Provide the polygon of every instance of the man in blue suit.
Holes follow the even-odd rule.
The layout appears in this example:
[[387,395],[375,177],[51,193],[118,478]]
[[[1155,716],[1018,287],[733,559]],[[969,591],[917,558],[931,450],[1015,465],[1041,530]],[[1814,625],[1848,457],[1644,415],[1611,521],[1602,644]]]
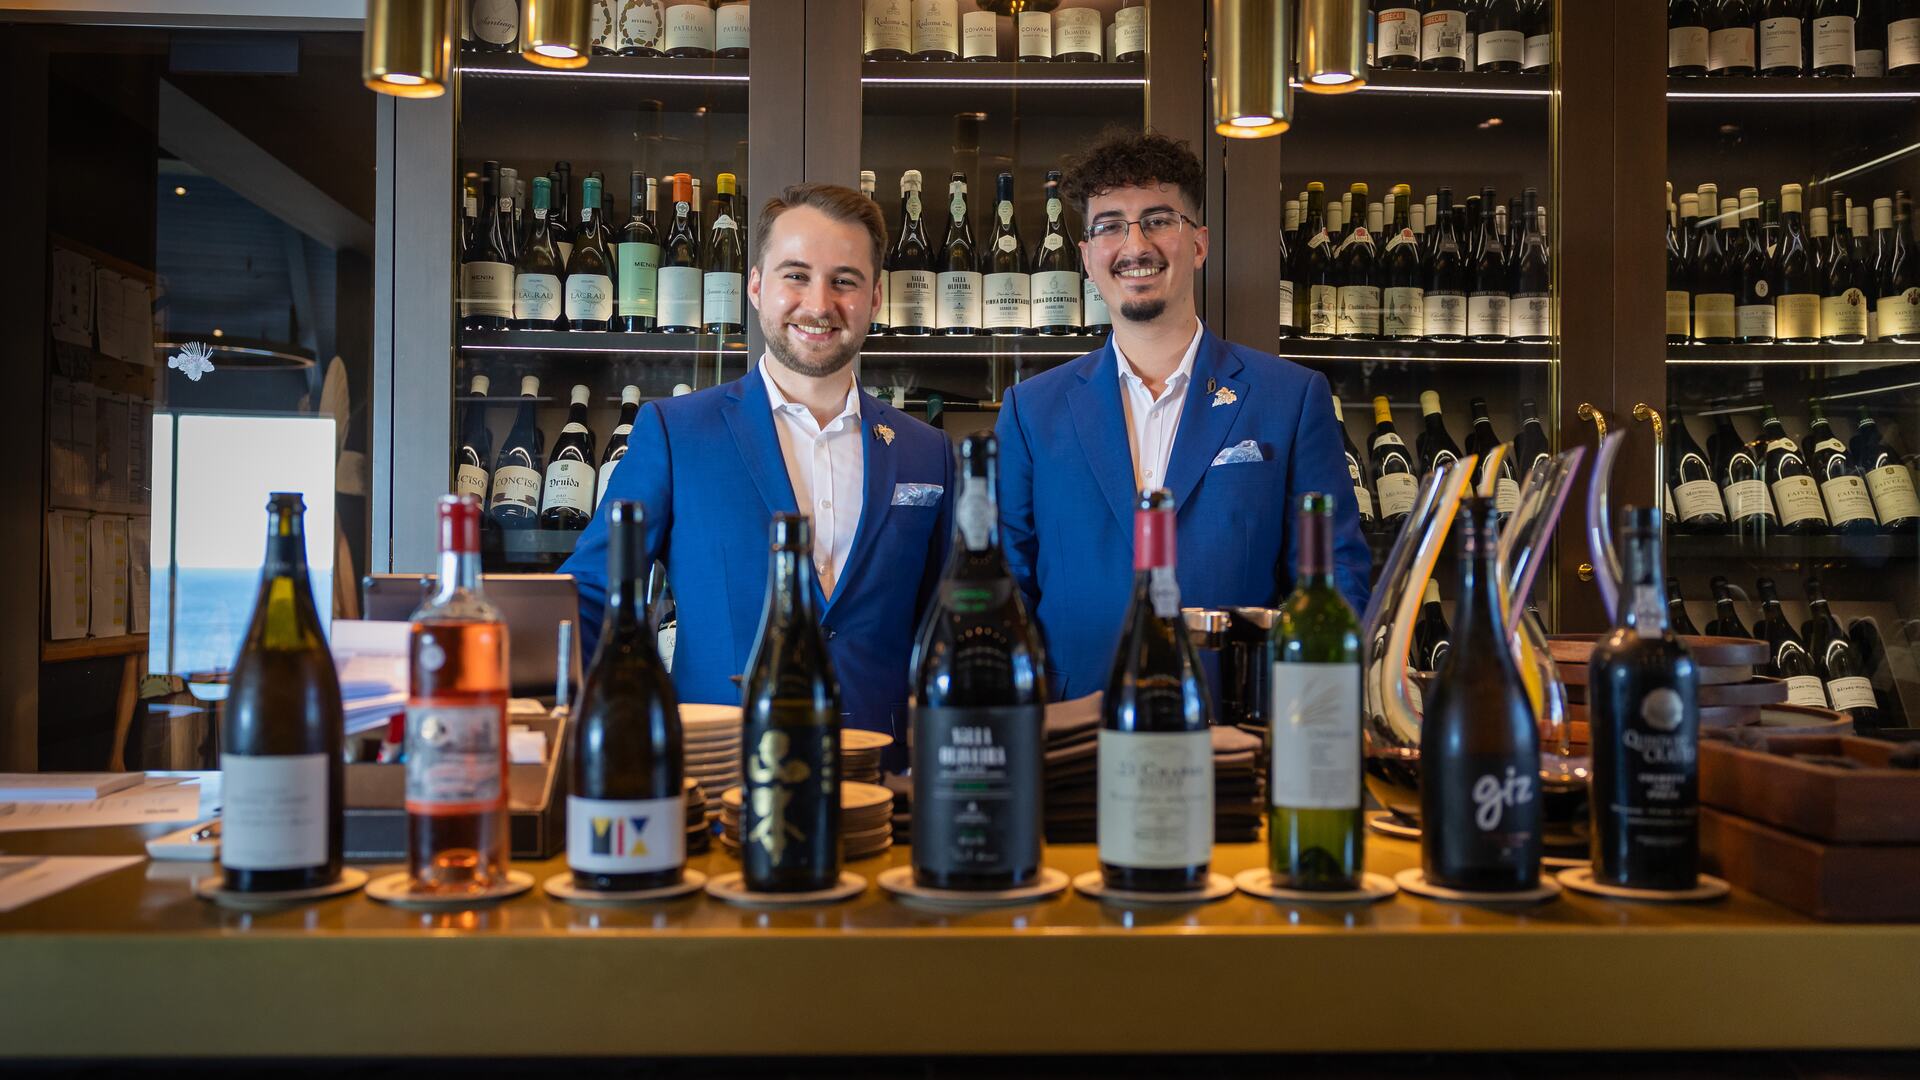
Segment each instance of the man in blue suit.
[[1185,144],[1157,134],[1105,136],[1066,171],[1061,194],[1078,205],[1087,231],[1080,249],[1085,270],[1115,317],[1108,345],[1009,389],[996,428],[1000,443],[1000,508],[1009,562],[1046,637],[1049,681],[1058,699],[1105,690],[1131,589],[1134,507],[1141,489],[1168,488],[1175,499],[1180,602],[1191,607],[1271,606],[1291,590],[1297,547],[1292,525],[1298,496],[1312,490],[1336,497],[1336,579],[1357,611],[1367,600],[1370,565],[1326,377],[1268,353],[1228,343],[1207,330],[1196,316],[1194,281],[1208,254],[1209,236],[1201,222],[1202,166]]
[[[730,677],[743,672],[760,627],[767,589],[770,519],[775,512],[805,513],[812,518],[817,607],[850,726],[892,734],[904,757],[909,655],[919,620],[942,569],[949,524],[950,444],[943,434],[858,389],[851,370],[878,301],[886,230],[877,206],[858,191],[832,185],[802,184],[767,202],[755,225],[757,260],[746,282],[768,349],[739,381],[643,406],[603,502],[634,499],[644,505],[647,558],[664,562],[679,621],[671,670],[681,701],[738,704],[743,693]],[[584,644],[592,651],[607,590],[605,514],[596,514],[564,569],[579,585]]]

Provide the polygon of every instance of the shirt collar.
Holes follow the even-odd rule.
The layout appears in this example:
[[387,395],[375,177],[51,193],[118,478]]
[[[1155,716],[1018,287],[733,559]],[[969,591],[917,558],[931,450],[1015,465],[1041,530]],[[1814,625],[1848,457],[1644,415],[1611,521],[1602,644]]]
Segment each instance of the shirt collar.
[[[776,414],[783,412],[795,413],[811,419],[811,413],[804,404],[793,402],[784,395],[768,371],[772,359],[764,353],[758,365],[772,410]],[[858,426],[861,414],[858,386],[850,382],[846,402],[841,413],[820,429],[824,432],[836,428],[842,421],[850,418],[854,426]]]
[[[1179,364],[1166,380],[1166,386],[1169,394],[1179,392],[1190,379],[1204,331],[1204,324],[1196,318],[1195,329]],[[1123,383],[1145,390],[1145,383],[1136,373],[1122,351],[1117,340],[1111,339],[1120,377]]]

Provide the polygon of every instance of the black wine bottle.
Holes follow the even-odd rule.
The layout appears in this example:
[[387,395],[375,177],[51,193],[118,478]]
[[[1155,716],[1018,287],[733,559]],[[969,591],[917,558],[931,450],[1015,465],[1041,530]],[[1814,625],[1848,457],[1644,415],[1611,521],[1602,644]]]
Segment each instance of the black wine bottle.
[[1772,578],[1763,577],[1757,580],[1757,594],[1761,603],[1762,617],[1756,628],[1758,636],[1769,644],[1770,658],[1760,673],[1786,682],[1789,704],[1826,708],[1828,704],[1824,685],[1803,640],[1786,618]]
[[936,254],[937,334],[961,336],[978,334],[981,326],[981,279],[967,201],[968,187],[963,173],[956,172],[951,175],[949,185],[949,223],[942,246]]
[[1667,73],[1671,77],[1703,76],[1707,74],[1710,45],[1710,35],[1704,10],[1708,0],[1669,0],[1667,13],[1668,39]]
[[1665,234],[1666,266],[1665,310],[1665,332],[1668,345],[1685,344],[1691,342],[1691,290],[1687,248],[1688,235],[1677,217],[1671,182],[1666,183],[1667,211]]
[[1823,685],[1830,707],[1849,716],[1859,729],[1879,728],[1883,723],[1873,685],[1868,675],[1869,669],[1855,650],[1853,642],[1831,611],[1820,582],[1815,578],[1807,578],[1805,587],[1809,616],[1802,626],[1802,634],[1816,674]]
[[1675,512],[1680,528],[1691,533],[1719,533],[1725,531],[1728,519],[1719,484],[1715,480],[1711,460],[1689,431],[1681,408],[1673,406],[1667,421],[1669,433],[1667,450],[1668,482],[1671,488]]
[[1810,5],[1811,73],[1816,77],[1852,78],[1855,74],[1856,18],[1860,8],[1859,0],[1814,0]]
[[1711,5],[1707,13],[1707,23],[1709,32],[1707,74],[1718,77],[1742,77],[1754,75],[1756,70],[1755,18],[1749,0],[1719,0]]
[[1830,526],[1836,532],[1865,535],[1878,534],[1880,527],[1869,489],[1861,470],[1850,458],[1846,446],[1833,432],[1818,400],[1809,403],[1810,427],[1806,440],[1811,471],[1818,484]]
[[1419,672],[1435,672],[1441,667],[1451,649],[1452,633],[1445,617],[1441,596],[1437,582],[1430,577],[1423,589],[1421,610],[1414,626],[1411,643],[1410,664]]
[[1715,600],[1716,616],[1706,624],[1705,635],[1712,636],[1745,639],[1757,639],[1741,620],[1732,597],[1728,580],[1723,576],[1716,575],[1711,579],[1710,586]]
[[1390,340],[1417,340],[1424,335],[1424,303],[1426,271],[1421,257],[1419,239],[1411,225],[1410,190],[1407,185],[1395,185],[1392,194],[1394,213],[1384,255],[1384,286],[1381,300],[1382,320],[1381,335]]
[[1046,175],[1044,194],[1047,218],[1043,233],[1033,255],[1031,280],[1032,320],[1036,332],[1043,335],[1068,335],[1080,333],[1083,290],[1081,266],[1077,246],[1067,235],[1064,203],[1059,193],[1060,171],[1051,169]]
[[1512,456],[1518,476],[1524,479],[1538,462],[1551,456],[1550,444],[1543,425],[1537,413],[1536,403],[1531,399],[1522,399],[1520,403],[1521,425],[1513,441]]
[[995,209],[986,248],[981,253],[983,325],[987,332],[997,335],[1025,336],[1032,332],[1031,309],[1031,277],[1026,251],[1021,242],[1014,211],[1013,173],[1003,172],[997,176]]
[[1819,341],[1821,332],[1821,291],[1819,270],[1803,230],[1801,211],[1802,190],[1797,183],[1782,186],[1780,231],[1770,275],[1775,296],[1777,341],[1789,344],[1811,344]]
[[1346,465],[1348,470],[1354,498],[1358,508],[1360,526],[1363,532],[1372,532],[1377,521],[1373,500],[1369,491],[1359,452],[1353,443],[1345,426],[1343,409],[1340,401],[1336,395],[1332,400],[1333,410],[1341,435]]
[[1822,340],[1830,344],[1861,344],[1867,340],[1869,304],[1873,301],[1859,286],[1863,268],[1856,256],[1843,193],[1836,191],[1830,195],[1829,223],[1831,256],[1827,268],[1820,318]]
[[[1474,484],[1476,491],[1485,472],[1488,455],[1502,443],[1492,425],[1486,400],[1480,396],[1470,399],[1472,425],[1465,439],[1465,449],[1468,454],[1480,456],[1475,468]],[[1510,454],[1502,459],[1495,481],[1494,498],[1496,508],[1503,519],[1518,508],[1520,490],[1515,467],[1515,456]]]
[[1459,72],[1467,70],[1467,3],[1463,0],[1423,0],[1420,69],[1430,71]]
[[1308,201],[1303,233],[1306,238],[1301,264],[1302,273],[1296,285],[1296,309],[1303,336],[1311,341],[1329,339],[1338,332],[1338,281],[1334,242],[1327,218],[1328,209],[1324,204],[1324,185],[1311,181],[1308,185]]
[[601,178],[589,175],[583,182],[583,201],[572,251],[567,261],[564,304],[565,327],[577,331],[608,331],[614,318],[613,259],[604,242]]
[[1375,6],[1376,32],[1376,67],[1388,70],[1410,70],[1419,67],[1421,52],[1421,12],[1418,0],[1380,0]]
[[468,495],[484,500],[489,488],[488,462],[491,458],[491,434],[486,421],[487,397],[491,381],[486,375],[474,375],[470,385],[470,399],[464,412],[460,427],[460,443],[456,453],[453,494]]
[[1505,240],[1493,210],[1495,194],[1493,187],[1482,188],[1480,225],[1474,244],[1472,286],[1468,301],[1468,329],[1470,339],[1479,342],[1504,342],[1510,337],[1510,321],[1512,274]]
[[1515,231],[1518,238],[1517,246],[1510,252],[1513,280],[1510,310],[1510,332],[1513,340],[1524,343],[1545,344],[1552,340],[1551,262],[1536,188],[1526,188],[1519,205],[1522,219]]
[[1886,531],[1898,534],[1913,534],[1920,525],[1920,496],[1916,496],[1912,473],[1902,459],[1884,440],[1878,425],[1862,406],[1850,446],[1852,463],[1865,471],[1865,478],[1879,522]]
[[1702,215],[1720,214],[1719,223],[1709,222],[1701,227],[1690,271],[1692,310],[1691,336],[1696,342],[1704,344],[1731,344],[1737,337],[1737,304],[1740,285],[1739,263],[1724,246],[1737,222],[1737,200],[1725,199],[1717,209],[1701,206]]
[[1378,500],[1378,517],[1381,528],[1390,532],[1398,530],[1410,514],[1418,494],[1418,478],[1412,454],[1393,426],[1388,398],[1379,395],[1373,402],[1375,426],[1369,440],[1371,477]]
[[1805,0],[1760,0],[1758,16],[1757,39],[1760,72],[1763,76],[1796,77],[1804,73],[1804,61],[1802,15],[1805,10]]
[[596,477],[596,490],[594,498],[594,506],[596,510],[605,497],[616,466],[626,456],[630,434],[639,409],[641,395],[639,387],[630,384],[622,388],[621,409],[618,421],[607,441]]
[[[560,266],[564,268],[570,260],[574,239],[573,219],[571,212],[571,162],[558,160],[548,177],[551,185],[550,212],[545,221],[545,226],[552,238]],[[530,220],[528,229],[537,228],[539,224]]]
[[1886,7],[1887,74],[1896,77],[1909,77],[1920,73],[1920,5],[1913,0],[1888,0]]
[[1516,74],[1521,71],[1524,56],[1525,38],[1521,0],[1484,0],[1474,15],[1475,72],[1496,74]]
[[[1892,668],[1887,647],[1873,618],[1856,618],[1849,623],[1848,634],[1863,667],[1867,671],[1875,696],[1879,725],[1886,727],[1909,727],[1906,712]],[[1856,729],[1865,731],[1856,719]]]
[[636,170],[630,174],[630,217],[618,234],[614,260],[617,270],[616,307],[611,329],[622,332],[644,332],[654,329],[657,320],[658,276],[661,259],[661,248],[652,215],[654,184],[643,172]]
[[886,260],[886,292],[889,306],[888,321],[893,335],[924,336],[934,331],[936,320],[936,274],[924,223],[921,173],[917,170],[905,170],[900,179],[900,213],[895,245]]
[[592,514],[595,491],[593,436],[586,423],[591,394],[587,385],[576,385],[571,389],[568,419],[553,447],[545,469],[539,523],[542,528],[557,530],[583,530]]
[[1728,517],[1736,534],[1749,539],[1763,539],[1775,531],[1778,519],[1762,471],[1763,453],[1756,454],[1756,447],[1740,437],[1728,414],[1723,413],[1716,417],[1715,433],[1709,438],[1708,448],[1715,480],[1720,484]]
[[1696,637],[1700,634],[1686,608],[1684,599],[1677,578],[1668,577],[1666,581],[1667,597],[1668,623],[1674,633],[1684,637]]
[[1829,531],[1829,524],[1819,488],[1796,442],[1789,437],[1771,405],[1764,405],[1761,440],[1765,448],[1764,470],[1774,505],[1779,514],[1779,526],[1782,531],[1797,535],[1820,535]]
[[1381,277],[1377,242],[1364,216],[1368,192],[1367,184],[1355,183],[1349,195],[1361,215],[1347,232],[1334,256],[1336,267],[1336,333],[1342,338],[1353,340],[1371,340],[1381,337]]
[[475,331],[505,330],[512,324],[514,313],[514,268],[507,242],[512,208],[511,199],[502,187],[498,162],[488,160],[484,163],[479,196],[481,207],[473,241],[461,254],[459,303],[463,330]]
[[1423,417],[1423,428],[1415,441],[1420,465],[1420,474],[1424,476],[1459,460],[1460,450],[1447,431],[1442,417],[1439,396],[1436,391],[1428,390],[1421,393],[1420,400]]
[[521,379],[521,399],[514,422],[496,457],[487,514],[499,525],[506,528],[533,528],[537,523],[542,492],[543,438],[535,423],[534,405],[539,393],[539,377],[528,375]]
[[533,178],[531,217],[532,223],[515,267],[514,326],[522,330],[553,330],[566,329],[563,286],[564,268],[547,224],[551,213],[552,188],[549,178],[542,176]]
[[1777,283],[1772,276],[1772,259],[1760,221],[1760,202],[1757,188],[1744,188],[1740,191],[1742,246],[1739,263],[1740,289],[1736,310],[1737,341],[1742,344],[1773,344],[1777,336],[1775,298]]
[[1429,261],[1426,289],[1423,296],[1425,336],[1430,340],[1444,342],[1466,341],[1469,328],[1468,295],[1472,279],[1470,260],[1465,251],[1467,241],[1456,229],[1450,188],[1442,187],[1438,191],[1437,221],[1429,225],[1429,231],[1437,233]]
[[[1914,259],[1917,251],[1912,234],[1911,201],[1902,190],[1897,193],[1893,208],[1894,222],[1887,249],[1877,267],[1877,318],[1879,339],[1908,344],[1920,342],[1920,273],[1915,272]],[[1920,19],[1916,19],[1915,33],[1920,36]]]

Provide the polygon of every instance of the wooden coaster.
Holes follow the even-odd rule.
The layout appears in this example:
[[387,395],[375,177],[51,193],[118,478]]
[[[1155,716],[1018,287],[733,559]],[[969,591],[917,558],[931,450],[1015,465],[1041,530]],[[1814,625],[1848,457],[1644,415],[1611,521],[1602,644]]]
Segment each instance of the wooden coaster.
[[1171,892],[1107,889],[1101,870],[1086,871],[1072,880],[1073,888],[1087,897],[1117,904],[1152,904],[1175,905],[1213,902],[1231,895],[1235,890],[1235,882],[1224,874],[1210,873],[1205,887],[1201,889]]
[[915,883],[912,866],[897,866],[881,873],[877,879],[882,888],[901,901],[935,904],[945,907],[995,907],[1021,904],[1051,898],[1065,891],[1069,883],[1067,873],[1051,867],[1042,867],[1033,884],[1020,888],[994,891],[948,890],[923,887]]
[[850,899],[865,891],[868,882],[861,876],[843,870],[835,887],[810,892],[772,893],[749,892],[744,885],[744,875],[738,871],[717,876],[707,882],[705,888],[708,895],[729,903],[751,906],[785,907],[832,903]]
[[509,870],[505,881],[485,891],[439,896],[429,893],[412,893],[407,872],[396,872],[375,880],[367,886],[368,895],[374,899],[397,907],[419,910],[456,910],[498,902],[530,891],[534,884],[532,874],[518,870]]
[[1398,839],[1418,841],[1422,834],[1419,826],[1409,824],[1390,812],[1382,810],[1370,812],[1366,816],[1366,823],[1369,829],[1384,836]]
[[1570,856],[1543,854],[1541,864],[1543,868],[1558,870],[1569,870],[1591,866],[1591,860],[1587,857]]
[[1556,879],[1568,888],[1581,893],[1613,899],[1659,903],[1679,903],[1718,900],[1730,894],[1730,885],[1724,880],[1705,874],[1698,874],[1694,888],[1682,890],[1659,890],[1622,887],[1594,880],[1591,866],[1563,870]]
[[1552,877],[1542,876],[1534,889],[1523,891],[1475,892],[1461,891],[1430,884],[1426,880],[1423,869],[1416,867],[1404,870],[1395,876],[1396,883],[1405,891],[1430,899],[1448,902],[1479,904],[1527,904],[1540,902],[1558,896],[1562,891],[1558,882]]
[[1319,903],[1371,903],[1389,898],[1399,890],[1392,878],[1377,873],[1363,873],[1361,889],[1341,891],[1301,890],[1280,887],[1273,885],[1271,871],[1264,868],[1254,868],[1241,873],[1233,880],[1240,890],[1258,898],[1288,902]]
[[843,752],[879,751],[893,744],[894,740],[892,735],[860,729],[846,728],[841,732],[841,748]]
[[702,890],[708,879],[702,872],[690,868],[683,871],[683,879],[675,885],[643,890],[608,892],[579,888],[575,885],[572,872],[568,871],[550,877],[542,884],[546,893],[556,899],[571,903],[612,906],[653,902],[676,899],[692,895]]
[[200,898],[222,907],[237,910],[264,910],[300,904],[349,894],[365,886],[370,876],[365,870],[343,866],[339,879],[330,884],[307,889],[259,893],[240,893],[227,890],[224,886],[224,876],[219,874],[201,878],[194,882],[193,891]]

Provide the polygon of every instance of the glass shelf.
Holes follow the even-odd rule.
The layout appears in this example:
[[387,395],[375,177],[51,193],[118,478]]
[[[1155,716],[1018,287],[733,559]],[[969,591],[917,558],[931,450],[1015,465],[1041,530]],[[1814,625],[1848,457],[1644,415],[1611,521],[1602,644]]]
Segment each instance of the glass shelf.
[[1554,361],[1554,344],[1448,342],[1404,342],[1361,340],[1288,338],[1281,341],[1278,352],[1284,358],[1339,364],[1365,364],[1392,362],[1416,366],[1491,365],[1551,365]]
[[1920,100],[1920,80],[1904,78],[1859,78],[1837,79],[1743,77],[1739,78],[1669,78],[1666,96],[1670,102],[1689,103],[1743,101],[1826,101],[1911,103]]
[[463,56],[458,68],[464,94],[481,93],[481,104],[490,104],[497,93],[512,93],[515,102],[531,106],[564,108],[576,104],[604,106],[608,94],[626,93],[615,84],[632,83],[668,112],[704,110],[745,113],[748,95],[748,61],[594,56],[586,68],[556,69],[537,65],[516,56]]
[[746,342],[743,335],[728,335],[519,330],[501,331],[462,331],[459,349],[465,354],[494,354],[535,353],[545,355],[578,354],[593,356],[660,355],[676,356],[745,354]]

